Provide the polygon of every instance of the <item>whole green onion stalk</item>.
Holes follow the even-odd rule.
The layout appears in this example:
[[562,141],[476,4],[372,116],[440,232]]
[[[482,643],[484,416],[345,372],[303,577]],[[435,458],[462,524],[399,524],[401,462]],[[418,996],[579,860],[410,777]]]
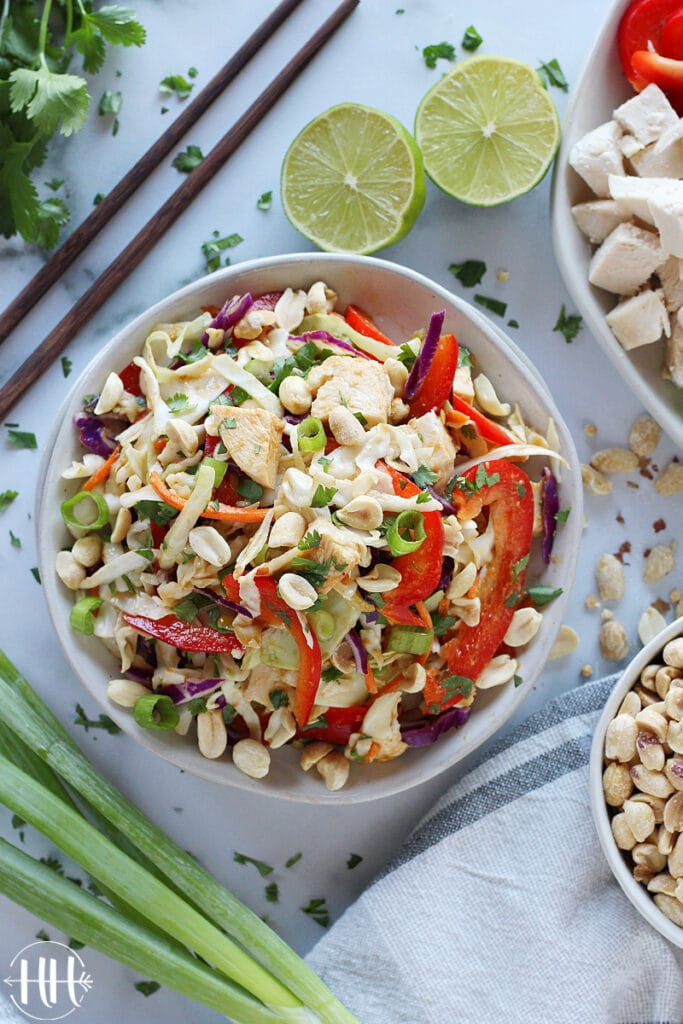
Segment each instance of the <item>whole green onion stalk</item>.
[[[177,952],[179,939],[227,975],[212,974],[221,983],[221,998],[234,1001],[222,1010],[239,1022],[289,1021],[293,1024],[360,1024],[286,943],[138,810],[90,764],[58,720],[2,651],[0,651],[0,753],[0,800],[36,826],[111,891],[124,908],[131,900],[146,920],[144,924],[115,909],[127,926],[130,945],[107,941],[107,930],[89,903],[82,905],[75,896],[63,912],[76,914],[67,923],[58,911],[63,894],[60,880],[59,895],[29,904],[47,880],[43,872],[30,876],[39,866],[9,844],[3,844],[0,854],[0,890],[44,918],[78,938],[127,963],[141,928],[148,943],[170,943]],[[63,799],[55,774],[83,799],[98,826],[105,819],[109,840]],[[144,972],[180,991],[179,985],[150,966]],[[12,882],[14,871],[35,881],[24,888]],[[185,992],[194,998],[191,980],[188,976]],[[12,735],[15,753],[3,740]],[[150,860],[155,866],[154,874],[147,869]],[[50,871],[50,882],[59,877]],[[121,834],[126,846],[116,840]],[[228,976],[239,977],[237,985]]]

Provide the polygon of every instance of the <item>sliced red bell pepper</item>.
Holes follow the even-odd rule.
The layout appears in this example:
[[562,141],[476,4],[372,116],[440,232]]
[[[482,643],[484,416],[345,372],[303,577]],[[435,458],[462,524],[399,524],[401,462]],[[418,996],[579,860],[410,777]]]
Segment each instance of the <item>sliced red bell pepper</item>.
[[350,304],[346,309],[345,318],[350,327],[359,333],[386,345],[395,346],[395,343],[379,330],[373,321],[363,310],[358,307]]
[[143,615],[124,614],[123,618],[132,628],[181,650],[194,652],[217,653],[226,652],[231,653],[244,652],[244,647],[234,634],[220,632],[210,627],[194,623],[188,623],[171,613],[159,619],[153,619]]
[[[495,482],[481,486],[476,494],[482,507],[488,507],[494,535],[493,558],[479,578],[480,620],[476,627],[460,623],[456,636],[442,646],[441,652],[447,664],[449,673],[475,682],[500,647],[515,610],[514,595],[523,593],[526,570],[526,559],[530,550],[534,513],[533,492],[527,475],[517,466],[504,460],[492,460],[482,463],[488,478],[499,477]],[[426,708],[443,710],[462,700],[462,694],[449,695],[436,676],[428,676],[424,696]],[[464,479],[474,485],[479,467],[475,467],[463,473]],[[453,500],[457,503],[459,491],[455,490]]]
[[[308,723],[320,680],[322,664],[321,650],[317,639],[306,620],[284,602],[277,593],[277,581],[273,578],[265,576],[255,576],[254,581],[261,597],[261,607],[258,620],[270,626],[286,627],[295,639],[299,653],[299,665],[293,714],[300,729]],[[239,583],[231,574],[222,579],[222,584],[228,599],[236,603],[240,603]]]
[[422,383],[410,403],[411,416],[416,417],[432,410],[440,410],[444,403],[450,396],[455,372],[457,368],[458,356],[458,344],[454,334],[445,334],[440,337],[433,358]]
[[369,705],[336,708],[332,707],[325,711],[324,717],[327,724],[319,727],[314,727],[297,730],[297,738],[312,740],[319,740],[339,745],[346,745],[352,733],[360,731],[361,724]]
[[481,437],[499,446],[512,443],[513,439],[506,431],[453,392],[450,400],[455,411],[467,415],[474,425]]
[[683,60],[675,60],[647,50],[640,50],[633,53],[632,58],[632,66],[636,74],[648,84],[653,83],[659,86],[666,94],[671,103],[679,113],[683,110]]
[[255,298],[251,309],[257,309],[274,310],[277,303],[283,294],[282,291],[272,291],[261,294]]
[[141,397],[143,393],[140,386],[140,377],[141,369],[134,362],[130,362],[124,369],[120,371],[118,375],[124,386],[125,391],[136,396]]
[[659,50],[662,56],[680,60],[683,59],[683,3],[680,3],[678,7],[666,20],[662,29]]
[[663,29],[668,18],[682,6],[681,0],[635,0],[626,10],[619,25],[617,36],[618,47],[623,73],[637,91],[641,91],[650,80],[642,77],[632,65],[633,54],[637,51],[653,50],[671,57],[683,57],[683,53],[673,53],[665,51],[662,47]]
[[220,437],[217,435],[211,435],[207,433],[205,437],[204,448],[204,457],[213,457],[220,444]]
[[[423,513],[426,538],[416,551],[396,557],[391,564],[401,575],[401,580],[396,588],[388,592],[381,613],[390,623],[423,626],[423,619],[409,607],[429,596],[435,591],[442,574],[443,560],[444,531],[440,511],[428,511]],[[410,498],[421,492],[420,488],[404,475],[381,462],[377,465],[388,472],[392,479],[395,494]]]

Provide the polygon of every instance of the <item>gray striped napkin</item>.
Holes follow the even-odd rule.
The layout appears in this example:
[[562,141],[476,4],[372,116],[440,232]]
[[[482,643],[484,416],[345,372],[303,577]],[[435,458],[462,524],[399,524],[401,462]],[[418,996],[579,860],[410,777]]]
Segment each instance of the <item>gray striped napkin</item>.
[[639,916],[615,883],[599,846],[589,810],[588,761],[593,727],[616,676],[582,686],[557,699],[487,751],[485,757],[436,804],[385,871],[317,944],[308,961],[364,1024],[580,1024],[683,1024],[683,956]]

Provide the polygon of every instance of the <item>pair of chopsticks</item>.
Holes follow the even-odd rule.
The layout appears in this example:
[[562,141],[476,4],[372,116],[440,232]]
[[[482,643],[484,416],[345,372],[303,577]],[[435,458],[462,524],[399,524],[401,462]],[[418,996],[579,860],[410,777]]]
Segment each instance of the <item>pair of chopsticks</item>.
[[[21,396],[56,359],[75,335],[113,293],[235,151],[358,4],[360,0],[342,0],[339,6],[296,53],[253,103],[103,272],[31,355],[0,389],[0,422]],[[125,176],[56,252],[0,316],[0,344],[15,327],[83,251],[148,176],[302,0],[283,0],[270,15]]]

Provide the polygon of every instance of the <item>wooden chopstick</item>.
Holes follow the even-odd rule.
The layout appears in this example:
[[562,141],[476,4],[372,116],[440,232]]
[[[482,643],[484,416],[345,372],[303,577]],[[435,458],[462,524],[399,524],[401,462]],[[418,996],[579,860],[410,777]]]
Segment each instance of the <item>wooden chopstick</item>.
[[279,4],[173,122],[83,222],[55,252],[0,316],[0,344],[7,338],[17,325],[37,303],[112,218],[142,183],[170,152],[298,5],[302,0],[284,0]]
[[203,160],[103,272],[35,351],[8,380],[0,391],[0,422],[4,419],[13,405],[20,397],[56,359],[73,337],[113,293],[224,164],[329,38],[357,6],[360,0],[344,0],[270,83],[257,99],[233,125]]

